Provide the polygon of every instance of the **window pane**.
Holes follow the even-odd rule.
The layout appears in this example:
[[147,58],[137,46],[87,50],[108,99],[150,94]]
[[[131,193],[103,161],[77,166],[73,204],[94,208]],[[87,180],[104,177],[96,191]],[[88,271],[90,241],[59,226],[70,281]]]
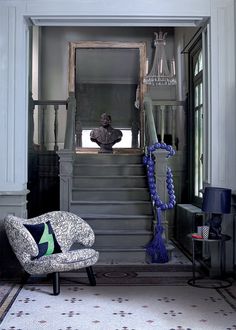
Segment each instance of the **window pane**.
[[196,76],[198,73],[199,72],[198,67],[198,61],[196,61],[194,72],[194,76]]
[[194,155],[194,195],[198,197],[201,197],[201,193],[199,192],[203,187],[203,107],[199,107],[195,112],[195,118],[194,116],[195,125],[195,131],[194,138],[195,142]]
[[195,64],[194,69],[194,76],[196,76],[199,72],[203,70],[203,64],[202,55],[202,51],[200,51],[198,55],[198,57]]
[[199,86],[199,104],[203,104],[203,96],[202,98],[203,92],[203,86],[202,81]]
[[199,104],[199,95],[198,86],[196,86],[194,90],[194,95],[195,95],[194,99],[195,99],[194,105],[195,109]]
[[193,178],[189,181],[192,182],[190,189],[192,198],[193,198],[193,203],[199,204],[202,197],[203,180],[204,176],[203,169],[203,110],[203,101],[204,96],[203,91],[203,68],[204,56],[202,48],[202,40],[199,38],[198,42],[190,52],[191,63],[192,63],[190,76],[192,77],[192,81],[190,87],[190,96],[192,101],[190,110],[191,114],[193,131],[190,142],[191,144],[191,158],[190,163],[191,169],[190,173],[192,173]]
[[202,54],[202,50],[199,54],[198,61],[198,72],[199,72],[203,70],[203,65]]
[[[198,168],[199,176],[199,190],[203,189],[203,107],[201,107],[199,111],[199,170]],[[198,195],[199,196],[201,196],[199,192]]]
[[198,196],[199,186],[199,175],[198,171],[199,163],[199,135],[198,120],[199,112],[197,111],[195,111],[195,115],[194,122],[195,120],[194,137],[195,144],[194,153],[194,170],[195,168],[194,175],[194,195],[197,196]]

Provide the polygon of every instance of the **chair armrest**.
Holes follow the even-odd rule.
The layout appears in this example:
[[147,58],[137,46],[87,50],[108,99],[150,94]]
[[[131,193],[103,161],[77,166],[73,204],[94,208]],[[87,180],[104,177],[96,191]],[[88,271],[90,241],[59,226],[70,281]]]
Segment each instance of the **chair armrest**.
[[94,243],[95,239],[95,236],[93,231],[90,225],[82,219],[78,217],[77,218],[79,219],[76,226],[76,231],[74,237],[74,242],[78,242],[82,244],[87,247],[91,247]]
[[13,250],[21,264],[26,264],[24,263],[30,261],[32,257],[36,257],[39,253],[37,245],[35,241],[29,231],[24,227],[23,223],[24,219],[17,218],[17,217],[9,215],[5,218],[4,223],[5,228],[8,239],[11,246]]

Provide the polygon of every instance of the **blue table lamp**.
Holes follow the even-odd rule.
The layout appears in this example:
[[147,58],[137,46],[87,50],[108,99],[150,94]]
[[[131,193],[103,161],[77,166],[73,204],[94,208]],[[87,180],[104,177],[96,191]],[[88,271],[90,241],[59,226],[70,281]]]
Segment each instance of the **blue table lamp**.
[[230,214],[231,202],[231,189],[215,187],[206,187],[204,191],[203,197],[202,210],[205,212],[212,214],[211,218],[207,221],[206,225],[210,227],[209,232],[209,239],[221,239],[221,230],[222,214]]

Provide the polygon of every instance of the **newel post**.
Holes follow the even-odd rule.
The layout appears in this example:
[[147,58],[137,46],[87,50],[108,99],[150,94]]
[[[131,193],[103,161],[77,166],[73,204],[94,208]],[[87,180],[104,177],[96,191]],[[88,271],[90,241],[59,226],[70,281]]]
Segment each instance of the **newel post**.
[[66,128],[65,139],[64,149],[69,150],[74,150],[75,146],[75,122],[76,106],[76,102],[75,93],[70,91],[68,101],[67,120]]
[[71,150],[67,150],[66,149],[58,151],[60,168],[60,175],[59,173],[60,179],[60,210],[65,211],[70,211],[70,203],[72,198],[71,194],[73,169],[73,164],[75,153]]
[[34,111],[35,107],[34,105],[34,101],[32,97],[32,92],[29,93],[28,107],[29,111],[28,118],[29,125],[28,123],[28,145],[29,151],[32,151],[34,148],[34,143],[33,139],[34,135]]

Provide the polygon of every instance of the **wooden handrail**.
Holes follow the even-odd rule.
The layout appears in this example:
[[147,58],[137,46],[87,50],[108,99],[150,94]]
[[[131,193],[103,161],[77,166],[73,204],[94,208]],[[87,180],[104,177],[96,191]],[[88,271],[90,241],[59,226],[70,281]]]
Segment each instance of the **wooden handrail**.
[[145,133],[148,133],[149,139],[148,143],[151,144],[153,144],[158,141],[156,130],[155,123],[153,115],[153,110],[152,101],[149,95],[145,95],[144,100],[144,107],[146,115],[147,132]]

